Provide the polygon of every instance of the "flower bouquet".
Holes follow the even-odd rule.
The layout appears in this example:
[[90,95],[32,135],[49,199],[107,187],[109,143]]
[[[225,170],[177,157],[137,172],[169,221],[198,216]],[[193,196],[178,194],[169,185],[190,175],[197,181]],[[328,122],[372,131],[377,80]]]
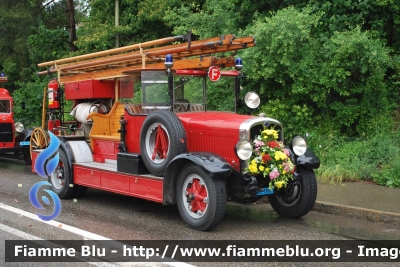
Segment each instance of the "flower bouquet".
[[247,170],[248,172],[256,174],[263,174],[264,177],[270,177],[269,189],[286,187],[289,180],[293,179],[293,174],[295,170],[295,167],[290,159],[290,153],[284,146],[282,142],[277,141],[278,137],[278,130],[264,128],[260,135],[256,136],[253,142],[253,152],[250,158]]

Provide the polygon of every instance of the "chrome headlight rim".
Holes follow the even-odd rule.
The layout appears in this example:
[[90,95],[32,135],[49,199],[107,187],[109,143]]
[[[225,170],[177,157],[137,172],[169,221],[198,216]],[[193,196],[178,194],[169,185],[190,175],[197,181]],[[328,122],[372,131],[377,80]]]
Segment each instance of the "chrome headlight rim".
[[253,152],[253,148],[251,144],[248,140],[241,140],[236,144],[235,149],[237,155],[239,159],[244,161],[249,160]]
[[298,136],[293,139],[291,144],[292,150],[295,154],[295,155],[300,156],[304,154],[306,152],[307,148],[307,144],[305,138],[301,137],[302,136]]
[[260,98],[258,94],[252,91],[251,91],[245,94],[244,101],[247,107],[251,109],[257,109],[260,104]]
[[14,126],[15,131],[20,133],[24,131],[24,125],[20,122],[16,122]]

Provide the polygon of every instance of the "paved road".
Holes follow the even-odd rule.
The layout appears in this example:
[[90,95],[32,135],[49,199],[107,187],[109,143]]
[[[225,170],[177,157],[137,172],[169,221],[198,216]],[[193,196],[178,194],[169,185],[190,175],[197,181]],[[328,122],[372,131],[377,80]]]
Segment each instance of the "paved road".
[[[268,204],[257,204],[239,205],[229,202],[223,222],[211,232],[203,232],[191,230],[184,225],[180,217],[176,206],[163,206],[159,204],[116,194],[90,189],[84,197],[76,200],[62,200],[62,212],[56,219],[57,223],[52,225],[33,218],[36,210],[29,201],[29,189],[36,183],[44,180],[39,176],[32,173],[29,167],[18,161],[0,159],[0,234],[2,241],[0,245],[0,249],[4,251],[4,240],[31,239],[30,236],[48,240],[84,239],[86,235],[99,236],[114,240],[198,240],[199,244],[203,240],[342,240],[346,239],[365,240],[400,240],[400,230],[395,226],[312,212],[300,219],[295,220],[282,218],[277,215]],[[344,263],[330,263],[326,264],[316,263],[312,266],[365,266],[370,264]],[[198,266],[232,266],[232,263],[205,263],[197,262],[192,264]],[[270,264],[278,266],[310,266],[309,263],[294,263]],[[3,207],[11,207],[34,214],[30,217],[8,209]],[[7,266],[47,266],[38,264],[26,264],[20,265],[7,263]],[[254,266],[254,263],[240,263],[241,266]],[[0,257],[0,266],[4,261],[4,252]],[[75,266],[64,263],[51,266]],[[372,264],[369,266],[389,266],[385,264]],[[267,263],[260,263],[259,266],[265,266]],[[26,239],[23,234],[29,235]]]

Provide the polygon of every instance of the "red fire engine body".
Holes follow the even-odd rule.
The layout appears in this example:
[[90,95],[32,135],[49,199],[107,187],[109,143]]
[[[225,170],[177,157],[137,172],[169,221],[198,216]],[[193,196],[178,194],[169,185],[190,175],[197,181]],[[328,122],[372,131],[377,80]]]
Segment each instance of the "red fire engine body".
[[[252,152],[251,142],[265,127],[279,131],[279,140],[283,142],[283,128],[280,122],[272,118],[237,114],[237,110],[246,106],[256,108],[260,102],[256,93],[248,92],[244,101],[240,99],[242,59],[208,57],[192,58],[182,57],[181,53],[191,56],[209,54],[210,40],[193,41],[188,44],[171,45],[164,48],[153,48],[143,52],[143,43],[137,52],[123,56],[119,55],[102,57],[98,62],[89,56],[56,61],[42,65],[57,65],[58,82],[50,82],[49,95],[56,90],[59,97],[63,94],[57,83],[63,83],[66,100],[73,100],[74,104],[71,114],[76,120],[74,126],[66,127],[54,108],[54,100],[62,105],[63,99],[49,96],[53,104],[48,117],[57,123],[49,124],[49,130],[57,134],[60,142],[58,168],[48,177],[53,189],[62,199],[82,196],[88,187],[100,189],[166,204],[177,204],[182,218],[189,227],[199,230],[211,230],[222,221],[227,199],[244,203],[257,200],[265,195],[269,196],[271,204],[280,215],[290,217],[301,217],[310,211],[316,199],[316,182],[313,170],[319,166],[319,159],[309,150],[297,155],[295,147],[304,144],[304,139],[300,138],[290,146],[291,158],[297,168],[293,181],[285,190],[268,190],[269,179],[247,172],[248,160]],[[232,112],[210,111],[207,104],[208,87],[218,86],[219,82],[225,90],[232,90]],[[254,38],[235,39],[232,35],[229,40],[221,37],[214,40],[219,43],[212,48],[214,52],[237,50],[254,45]],[[32,150],[32,159],[34,163],[41,150],[46,149],[47,141],[43,147],[37,147]],[[43,129],[35,129],[44,141],[47,137]],[[223,70],[219,68],[234,66],[236,70]],[[99,52],[93,56],[104,56]],[[77,58],[83,61],[76,63]]]
[[[13,103],[13,99],[6,88],[0,88],[0,155],[3,157],[23,159],[27,165],[31,164],[31,159],[29,151],[30,138],[31,130],[24,129],[23,123],[18,122],[14,123]],[[0,79],[0,83],[8,81],[7,77],[1,74]]]

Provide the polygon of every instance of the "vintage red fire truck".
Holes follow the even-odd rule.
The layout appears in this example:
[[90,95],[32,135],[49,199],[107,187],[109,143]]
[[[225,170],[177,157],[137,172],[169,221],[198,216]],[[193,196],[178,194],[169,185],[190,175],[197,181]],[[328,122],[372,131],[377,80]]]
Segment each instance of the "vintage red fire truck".
[[[29,151],[31,129],[24,129],[24,125],[20,122],[14,123],[13,112],[13,99],[10,95],[7,89],[0,87],[0,157],[23,159],[27,165],[31,164],[30,149]],[[0,83],[4,83],[8,81],[7,77],[2,73],[0,76]]]
[[[48,93],[49,108],[47,112],[48,130],[58,135],[61,142],[59,150],[59,163],[56,169],[49,177],[52,189],[61,198],[75,198],[83,195],[87,188],[94,188],[145,199],[166,205],[177,204],[182,219],[189,227],[199,230],[211,230],[222,221],[227,201],[231,199],[241,203],[256,201],[267,195],[272,206],[280,215],[288,217],[300,217],[308,213],[314,205],[317,193],[317,184],[313,169],[319,168],[319,160],[306,146],[305,140],[299,136],[287,144],[291,159],[296,167],[293,178],[285,188],[270,190],[268,186],[270,179],[247,171],[252,149],[251,141],[264,129],[276,129],[279,133],[278,140],[284,142],[283,125],[274,118],[237,114],[238,109],[247,106],[249,111],[258,107],[260,100],[256,93],[250,92],[241,98],[242,60],[226,54],[255,45],[254,37],[237,38],[233,35],[221,36],[204,40],[192,41],[189,33],[182,36],[171,37],[140,44],[39,64],[39,67],[51,67],[38,74],[57,73],[57,79],[50,81]],[[209,108],[206,95],[210,89],[231,91],[232,111],[214,111]],[[33,162],[48,143],[45,129],[36,128],[32,153]],[[71,122],[62,119],[63,94],[65,99],[73,101],[73,109],[67,112],[76,119]]]

